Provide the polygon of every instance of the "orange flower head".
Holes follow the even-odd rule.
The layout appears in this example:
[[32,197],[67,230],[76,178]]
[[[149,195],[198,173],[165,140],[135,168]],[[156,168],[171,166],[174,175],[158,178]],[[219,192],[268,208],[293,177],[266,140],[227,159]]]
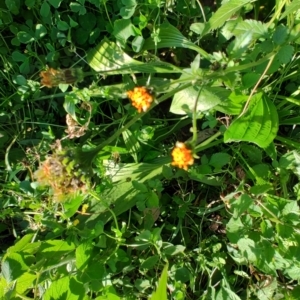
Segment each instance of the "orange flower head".
[[181,142],[177,142],[175,147],[172,151],[171,156],[172,154],[172,165],[185,170],[188,170],[188,166],[193,165],[194,161],[193,155],[193,151],[191,149],[187,148],[186,144],[185,144]]
[[137,109],[139,113],[147,111],[151,105],[154,99],[154,98],[150,91],[145,87],[135,87],[133,90],[129,91],[127,91],[127,95],[128,97],[131,101],[133,106]]
[[64,69],[56,70],[52,68],[49,68],[49,69],[40,73],[41,80],[41,84],[49,88],[51,88],[59,85],[60,84],[71,84],[73,83],[82,81],[83,77],[84,77],[83,73],[81,69],[77,68]]

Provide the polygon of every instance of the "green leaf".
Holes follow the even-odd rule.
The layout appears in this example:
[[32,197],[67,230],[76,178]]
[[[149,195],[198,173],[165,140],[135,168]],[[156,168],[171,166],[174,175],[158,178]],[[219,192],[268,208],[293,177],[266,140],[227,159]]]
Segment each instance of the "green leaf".
[[40,39],[41,38],[47,34],[47,29],[41,24],[37,24],[36,27],[35,33],[35,37],[36,39]]
[[174,65],[159,61],[143,63],[133,59],[128,55],[119,47],[115,43],[108,41],[104,39],[96,48],[88,52],[87,59],[88,63],[95,71],[112,75],[115,74],[121,74],[144,73],[181,73],[182,71]]
[[18,15],[19,14],[20,4],[20,0],[5,0],[6,7],[7,7],[9,11],[15,15]]
[[47,18],[50,13],[50,5],[46,2],[48,1],[43,1],[43,2],[40,9],[40,13],[42,17]]
[[203,35],[204,35],[210,31],[218,28],[224,25],[224,23],[228,20],[237,12],[244,6],[249,3],[253,1],[251,0],[231,0],[222,5],[213,15],[205,25],[205,28],[202,34]]
[[80,14],[78,15],[82,15],[86,14],[86,8],[80,4],[75,2],[71,2],[70,5],[71,11]]
[[152,295],[150,299],[151,300],[167,300],[167,285],[168,267],[168,263],[164,268],[161,276],[159,280],[159,283],[157,289]]
[[29,8],[33,8],[35,4],[36,0],[25,0],[25,5]]
[[63,204],[64,210],[63,215],[67,218],[69,218],[73,216],[78,210],[82,202],[86,195],[80,194],[79,193],[74,195],[69,199],[68,197],[68,201],[64,202]]
[[62,1],[63,0],[48,0],[48,1],[53,7],[57,9],[58,8],[59,8]]
[[148,191],[147,186],[143,183],[139,182],[135,180],[133,180],[132,183],[133,187],[137,190],[143,193],[147,193]]
[[155,265],[156,265],[160,258],[158,255],[154,255],[149,257],[145,260],[144,260],[140,266],[141,269],[149,269],[147,270],[153,269]]
[[251,32],[253,38],[260,38],[262,37],[267,38],[269,37],[268,30],[268,25],[260,21],[249,19],[247,20],[241,21],[237,23],[232,25],[232,28],[231,32],[236,36],[242,35],[243,34],[247,32]]
[[288,36],[288,30],[284,25],[280,24],[281,25],[277,26],[273,35],[273,40],[275,44],[280,45],[284,43]]
[[33,37],[28,33],[24,31],[19,31],[17,35],[18,40],[22,43],[26,44],[31,42],[34,41],[34,37]]
[[199,35],[201,35],[205,27],[205,24],[203,23],[193,23],[192,25],[191,23],[190,30],[192,31]]
[[203,112],[213,108],[219,104],[229,96],[230,91],[219,87],[204,87],[200,88],[199,86],[192,86],[185,89],[175,94],[170,108],[170,112],[177,114],[183,115],[188,112],[192,112],[194,108],[197,100],[197,112]]
[[159,28],[159,41],[155,43],[153,37],[146,39],[145,43],[143,47],[143,50],[147,50],[163,48],[175,47],[186,48],[197,51],[199,53],[204,57],[209,59],[210,55],[205,51],[183,36],[179,30],[168,22],[162,24]]
[[45,258],[51,257],[55,256],[60,257],[65,254],[71,251],[75,250],[75,245],[66,241],[62,240],[48,240],[44,242],[43,242],[40,248],[40,255]]
[[85,241],[76,248],[76,267],[81,271],[87,268],[88,266],[88,260],[91,259],[91,255],[93,250],[93,244],[92,240],[88,240],[86,241]]
[[16,62],[20,62],[26,60],[28,57],[27,56],[23,54],[18,51],[14,51],[12,54],[12,59]]
[[251,142],[256,144],[262,148],[266,148],[273,141],[277,134],[278,128],[278,116],[276,108],[272,101],[267,98],[267,97],[260,92],[252,97],[251,102],[245,114],[239,118],[235,119],[224,134],[224,142],[227,143],[235,141],[236,142],[244,141]]
[[59,20],[57,23],[57,28],[62,31],[65,31],[69,29],[69,26],[67,22]]
[[150,191],[147,195],[147,207],[150,208],[158,208],[159,206],[159,199],[158,195],[154,191]]
[[276,59],[282,64],[286,64],[290,62],[293,56],[294,52],[294,47],[290,45],[283,45],[285,46],[281,47],[276,55]]
[[233,217],[234,218],[239,218],[250,206],[254,202],[252,198],[246,194],[242,194],[238,199],[234,199],[233,203],[232,201],[232,206],[234,210]]
[[209,160],[209,165],[214,167],[214,168],[218,170],[222,168],[224,166],[230,162],[231,158],[231,156],[229,154],[220,152],[221,153],[216,153],[212,155],[210,161]]
[[33,288],[35,280],[37,280],[37,275],[27,272],[26,272],[17,278],[16,283],[16,289],[17,293],[22,294],[26,292],[28,290]]
[[257,253],[254,252],[257,252],[257,246],[253,240],[249,238],[242,238],[238,240],[237,244],[239,248],[239,249],[246,258],[252,263],[256,263],[257,261]]
[[242,81],[243,87],[246,89],[250,88],[255,86],[255,85],[258,81],[261,75],[261,74],[256,73],[252,72],[249,72],[244,75],[243,74]]
[[34,234],[28,234],[24,236],[23,236],[20,240],[16,242],[14,246],[9,247],[6,252],[6,255],[9,254],[17,252],[20,252],[24,250],[28,244],[30,244],[34,236]]
[[[133,5],[122,7],[120,11],[120,15],[121,15],[123,19],[129,19],[134,15],[136,7],[136,4],[133,4]],[[134,2],[136,1],[132,1],[132,3]]]
[[165,255],[169,255],[172,256],[177,255],[181,253],[184,253],[184,251],[186,248],[185,246],[179,245],[175,245],[169,244],[163,248],[163,252]]
[[138,163],[138,154],[140,150],[141,147],[140,144],[134,134],[129,130],[125,130],[122,134],[126,148],[133,158],[136,163]]
[[287,16],[288,15],[294,13],[292,12],[297,12],[300,8],[300,2],[296,0],[293,1],[293,2],[285,6],[285,10],[280,16],[280,20],[281,20]]
[[241,298],[237,295],[230,289],[227,287],[223,285],[222,285],[220,290],[218,292],[216,296],[215,300],[241,300]]
[[82,283],[78,282],[74,277],[69,277],[67,276],[54,281],[53,281],[49,288],[48,287],[46,291],[43,298],[45,300],[61,299],[74,300],[82,299],[87,299],[85,293],[85,289]]
[[226,226],[226,232],[229,239],[231,243],[236,244],[237,242],[243,234],[245,229],[245,227],[243,223],[241,222],[240,218],[234,218],[232,217]]
[[92,31],[92,30],[96,25],[97,21],[95,15],[92,13],[87,13],[79,17],[79,23],[82,27],[84,29],[87,31]]
[[241,56],[248,48],[249,45],[252,41],[252,32],[250,31],[248,31],[236,37],[233,42],[231,42],[227,48],[227,52],[229,55],[229,56],[234,58],[237,57]]

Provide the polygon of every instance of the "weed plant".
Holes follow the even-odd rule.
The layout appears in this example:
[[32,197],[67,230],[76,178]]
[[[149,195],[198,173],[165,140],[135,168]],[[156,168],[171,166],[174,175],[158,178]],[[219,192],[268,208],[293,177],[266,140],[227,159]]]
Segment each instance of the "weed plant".
[[298,202],[300,198],[299,110],[300,100],[300,4],[299,0],[254,1],[250,0],[206,1],[162,0],[73,0],[2,0],[0,4],[0,54],[2,66],[0,72],[0,181],[0,244],[1,250],[0,299],[64,299],[85,300],[150,299],[154,300],[181,299],[243,300],[300,299],[300,214]]

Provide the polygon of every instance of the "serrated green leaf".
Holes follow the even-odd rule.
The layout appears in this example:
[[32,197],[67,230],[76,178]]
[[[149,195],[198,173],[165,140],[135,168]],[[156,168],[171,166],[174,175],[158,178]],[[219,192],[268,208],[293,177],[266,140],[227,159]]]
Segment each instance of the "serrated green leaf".
[[231,58],[232,57],[238,57],[242,55],[248,48],[248,46],[252,41],[252,33],[253,32],[249,31],[237,36],[233,42],[231,42],[227,48],[227,51]]
[[62,255],[74,250],[75,250],[75,245],[72,243],[62,240],[48,240],[44,242],[43,242],[41,246],[40,245],[40,250],[39,252],[42,257],[51,257],[56,256],[61,257]]
[[212,155],[210,161],[209,160],[209,165],[214,167],[216,169],[220,169],[224,166],[230,162],[231,156],[229,154],[225,153],[216,153]]
[[289,63],[291,60],[293,56],[294,52],[294,47],[290,45],[283,45],[285,46],[281,47],[276,55],[276,58],[280,63],[285,64]]
[[250,262],[255,263],[257,260],[257,253],[255,253],[255,249],[257,249],[257,246],[253,240],[249,238],[242,238],[238,240],[237,244],[239,248],[239,249],[242,253],[249,261]]
[[256,73],[252,72],[250,72],[243,75],[242,79],[243,87],[246,89],[253,87],[258,81],[261,75],[261,74]]
[[227,99],[230,94],[230,91],[219,87],[204,87],[200,88],[199,86],[192,86],[179,92],[174,95],[172,103],[170,108],[170,112],[181,115],[185,114],[189,111],[193,111],[195,105],[197,100],[197,112],[208,111]]
[[76,248],[76,266],[79,270],[83,271],[84,269],[88,267],[88,260],[91,259],[91,255],[93,250],[93,244],[92,240],[86,240]]
[[237,36],[238,36],[245,33],[246,32],[251,32],[253,38],[268,37],[268,25],[259,21],[250,19],[248,20],[241,21],[234,25],[232,29],[232,33]]
[[157,289],[152,295],[150,299],[151,300],[167,300],[167,288],[168,264],[164,267],[164,268],[161,276],[159,280],[159,283]]
[[251,103],[246,113],[241,117],[234,120],[227,130],[224,135],[224,143],[244,141],[251,142],[256,144],[262,148],[266,148],[273,141],[277,134],[278,128],[278,116],[276,108],[272,101],[267,98],[267,97],[260,92],[252,97]]
[[232,206],[234,210],[233,217],[234,218],[238,218],[249,208],[252,203],[253,205],[253,199],[249,196],[246,194],[242,194],[238,199],[233,202],[232,201]]
[[88,52],[87,59],[88,63],[95,71],[111,75],[116,74],[148,73],[181,73],[182,71],[178,68],[171,64],[166,63],[158,61],[159,62],[150,62],[144,63],[133,59],[128,55],[119,47],[115,43],[108,41],[104,39],[96,48]]
[[20,239],[20,240],[16,242],[14,246],[9,247],[6,252],[6,255],[9,254],[17,252],[20,252],[24,250],[28,244],[30,244],[34,236],[34,234],[28,234],[24,236]]
[[288,30],[284,25],[280,24],[278,27],[277,26],[273,35],[273,40],[275,44],[280,45],[284,43],[287,38],[288,34]]
[[249,3],[253,1],[251,0],[231,0],[222,5],[213,15],[205,25],[205,28],[202,34],[203,35],[204,35],[212,30],[216,29],[224,25],[224,23],[228,20],[238,11],[244,6]]

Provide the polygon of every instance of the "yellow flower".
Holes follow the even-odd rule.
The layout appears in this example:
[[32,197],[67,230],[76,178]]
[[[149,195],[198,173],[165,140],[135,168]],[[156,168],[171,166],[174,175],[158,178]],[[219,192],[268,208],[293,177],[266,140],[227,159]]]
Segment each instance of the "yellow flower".
[[174,166],[176,166],[185,170],[188,170],[188,166],[191,165],[193,165],[194,161],[193,155],[193,151],[187,147],[184,143],[180,142],[177,142],[175,147],[172,151],[171,156],[172,154],[172,163],[170,163]]
[[67,84],[71,84],[73,83],[82,81],[83,77],[84,77],[83,73],[81,69],[77,68],[64,69],[56,70],[52,68],[49,68],[49,69],[40,73],[41,80],[41,84],[46,87],[51,88],[57,86],[62,83]]
[[77,219],[76,218],[73,222],[73,225],[76,226],[81,222]]
[[128,97],[131,101],[133,106],[137,109],[139,113],[147,111],[151,105],[154,99],[153,94],[152,96],[150,92],[147,88],[143,87],[135,87],[133,90],[129,91],[127,91],[127,95]]

